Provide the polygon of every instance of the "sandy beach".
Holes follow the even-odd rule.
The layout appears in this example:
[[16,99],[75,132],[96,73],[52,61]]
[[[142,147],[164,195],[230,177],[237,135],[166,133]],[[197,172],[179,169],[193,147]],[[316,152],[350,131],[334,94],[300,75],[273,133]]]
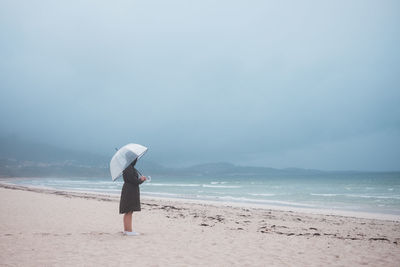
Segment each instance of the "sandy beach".
[[205,266],[359,266],[363,265],[376,266],[400,266],[400,221],[357,218],[333,215],[321,215],[279,210],[255,209],[166,200],[142,199],[142,212],[134,213],[134,230],[140,232],[141,236],[129,237],[122,235],[122,216],[118,214],[119,197],[86,193],[75,193],[46,189],[40,189],[0,184],[0,250],[0,265],[5,266]]

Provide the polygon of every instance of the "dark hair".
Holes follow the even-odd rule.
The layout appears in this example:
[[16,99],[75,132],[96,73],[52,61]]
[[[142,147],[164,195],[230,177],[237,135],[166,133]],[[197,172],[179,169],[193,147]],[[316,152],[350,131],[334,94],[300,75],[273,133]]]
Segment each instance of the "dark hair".
[[131,164],[133,168],[134,167],[138,159],[137,157]]

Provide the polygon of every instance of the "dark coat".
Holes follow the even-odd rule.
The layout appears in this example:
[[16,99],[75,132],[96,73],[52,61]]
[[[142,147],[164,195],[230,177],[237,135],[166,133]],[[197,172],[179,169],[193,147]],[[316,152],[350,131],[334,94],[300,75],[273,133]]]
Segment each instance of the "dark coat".
[[139,185],[144,182],[140,180],[138,171],[134,168],[132,164],[123,171],[123,175],[124,183],[122,188],[120,201],[119,212],[121,214],[136,211],[141,211],[140,198],[140,194]]

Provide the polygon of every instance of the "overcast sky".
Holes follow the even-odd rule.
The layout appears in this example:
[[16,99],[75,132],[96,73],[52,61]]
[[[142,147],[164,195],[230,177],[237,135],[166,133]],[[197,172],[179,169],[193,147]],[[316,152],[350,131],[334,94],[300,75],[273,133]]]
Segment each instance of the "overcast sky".
[[150,149],[146,157],[159,163],[181,166],[197,163],[223,161],[246,165],[313,168],[331,170],[400,170],[400,2],[396,0],[294,1],[171,0],[118,1],[81,0],[59,1],[1,0],[0,6],[0,134],[16,134],[25,139],[110,155],[114,154],[114,148],[131,142],[147,145]]

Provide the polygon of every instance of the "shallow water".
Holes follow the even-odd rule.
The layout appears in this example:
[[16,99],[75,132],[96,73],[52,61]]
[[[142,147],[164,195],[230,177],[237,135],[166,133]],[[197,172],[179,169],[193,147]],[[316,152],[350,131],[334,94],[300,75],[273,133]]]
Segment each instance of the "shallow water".
[[[165,176],[153,177],[151,182],[146,182],[141,185],[141,191],[142,195],[161,197],[218,201],[239,203],[258,204],[317,209],[367,212],[400,215],[400,173],[337,174],[328,173],[310,177],[303,176],[263,178],[259,177],[228,178],[220,177],[171,177]],[[104,178],[28,178],[11,180],[7,181],[18,184],[78,191],[88,191],[115,194],[119,195],[123,182],[120,178],[115,183],[108,177]]]

